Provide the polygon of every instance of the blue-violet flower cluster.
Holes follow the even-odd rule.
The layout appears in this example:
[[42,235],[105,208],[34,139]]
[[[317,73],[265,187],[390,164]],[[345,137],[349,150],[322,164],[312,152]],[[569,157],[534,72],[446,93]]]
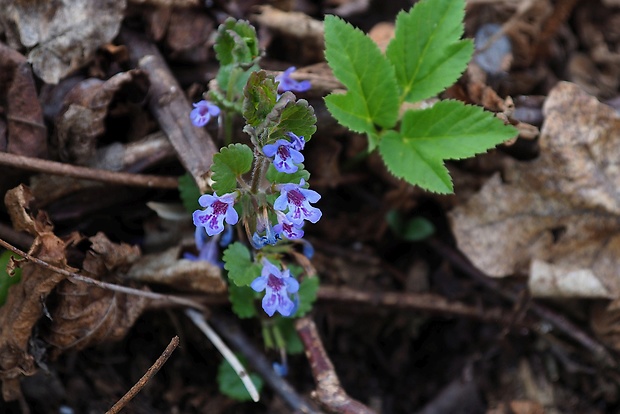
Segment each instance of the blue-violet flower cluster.
[[[205,234],[212,237],[224,232],[224,222],[231,226],[236,224],[240,218],[234,204],[239,200],[243,200],[241,210],[243,223],[250,242],[255,249],[260,249],[267,245],[274,245],[283,239],[298,240],[304,236],[303,226],[306,220],[314,224],[323,216],[319,209],[310,204],[320,201],[321,196],[315,191],[308,189],[304,178],[300,178],[299,182],[285,183],[272,183],[260,189],[263,177],[252,177],[252,185],[244,184],[242,176],[237,178],[241,185],[230,193],[219,196],[215,193],[203,195],[198,200],[203,209],[193,212],[193,221],[196,228],[196,243],[200,256],[187,255],[190,260],[207,260],[218,263],[214,257],[218,252],[215,236],[212,243],[204,239]],[[282,270],[267,259],[264,253],[261,261],[263,265],[261,275],[251,282],[250,287],[257,292],[266,291],[262,301],[262,306],[267,315],[272,316],[277,312],[284,316],[290,316],[295,313],[299,303],[299,283],[290,273],[288,269]],[[288,131],[283,137],[262,146],[259,151],[255,151],[254,174],[265,174],[264,162],[269,161],[279,173],[292,174],[299,172],[304,157],[305,138]],[[207,101],[201,101],[195,104],[190,116],[192,123],[200,127],[206,125],[212,117],[217,117],[221,110],[215,105]],[[278,92],[291,91],[299,92],[308,90],[311,86],[309,81],[298,82],[291,79],[290,74],[296,69],[292,66],[276,78],[279,83]],[[303,249],[311,254],[312,246],[302,240]],[[272,206],[267,196],[274,193],[278,194]],[[274,217],[277,223],[273,224]]]

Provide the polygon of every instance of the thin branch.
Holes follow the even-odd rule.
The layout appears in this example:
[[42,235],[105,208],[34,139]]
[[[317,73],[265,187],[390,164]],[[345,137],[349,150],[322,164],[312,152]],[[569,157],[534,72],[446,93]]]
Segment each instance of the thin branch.
[[54,266],[23,251],[0,239],[0,246],[5,248],[35,264],[54,272],[65,276],[71,280],[84,282],[105,289],[132,295],[140,296],[166,303],[172,303],[197,309],[204,310],[204,306],[192,300],[172,295],[168,295],[136,289],[118,285],[100,281]]
[[162,354],[130,390],[116,403],[105,414],[118,414],[142,389],[147,383],[161,368],[179,345],[179,336],[174,336]]
[[258,402],[260,398],[257,390],[249,375],[238,359],[235,355],[222,340],[219,336],[207,323],[203,315],[200,313],[192,309],[186,309],[185,313],[192,321],[207,337],[229,363],[241,380],[254,402]]
[[306,355],[310,363],[312,372],[316,383],[316,396],[319,402],[326,408],[335,413],[356,414],[376,414],[373,410],[356,400],[351,398],[344,390],[341,385],[333,365],[326,352],[319,335],[316,326],[312,320],[307,316],[297,320],[295,323],[296,329],[304,345]]
[[490,322],[507,323],[510,319],[502,313],[502,309],[485,309],[467,305],[460,302],[450,301],[439,295],[427,293],[374,292],[363,291],[345,287],[325,286],[320,286],[318,294],[318,299],[322,300],[333,301],[350,302],[385,308],[414,309],[433,313],[450,314]]
[[0,152],[0,165],[3,165],[26,170],[90,180],[130,186],[155,188],[172,189],[178,188],[178,178],[161,176],[141,174],[136,174],[97,169],[90,168],[36,158]]

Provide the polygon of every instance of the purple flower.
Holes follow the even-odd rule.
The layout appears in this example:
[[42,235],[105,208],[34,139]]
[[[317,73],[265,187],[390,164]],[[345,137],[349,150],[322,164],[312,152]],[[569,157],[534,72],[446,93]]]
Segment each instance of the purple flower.
[[293,148],[291,142],[284,139],[279,139],[273,144],[268,144],[263,147],[263,153],[269,158],[274,157],[273,164],[277,171],[287,173],[295,173],[299,168],[293,163],[300,163],[304,161],[304,156],[297,150]]
[[206,210],[196,210],[193,214],[193,223],[198,227],[204,227],[209,237],[221,233],[224,229],[224,218],[228,224],[233,225],[237,223],[239,218],[237,213],[234,208],[233,205],[237,196],[236,192],[217,197],[217,194],[209,195],[202,195],[199,199],[199,204]]
[[220,108],[214,104],[206,100],[202,100],[197,103],[192,104],[194,108],[190,114],[190,118],[193,124],[198,127],[201,127],[205,125],[210,121],[211,117],[217,117],[220,113]]
[[223,263],[219,259],[219,250],[217,236],[207,240],[207,235],[203,227],[196,227],[195,234],[195,242],[198,252],[198,256],[187,252],[183,254],[183,258],[192,261],[206,261],[219,267],[223,267]]
[[274,201],[274,209],[283,211],[288,207],[287,217],[294,223],[300,225],[305,219],[315,224],[321,218],[322,213],[318,208],[312,207],[309,203],[317,202],[322,197],[315,191],[302,188],[306,181],[302,178],[299,184],[292,183],[279,185],[281,195]]
[[290,240],[296,239],[300,239],[304,236],[304,232],[301,228],[303,223],[300,224],[292,222],[285,214],[280,211],[275,211],[278,219],[278,224],[275,225],[273,229],[276,233],[276,234],[281,236],[283,234]]
[[257,292],[266,291],[262,303],[262,307],[271,318],[277,310],[282,316],[289,316],[293,313],[295,306],[289,295],[297,292],[299,288],[299,284],[297,280],[291,277],[288,269],[282,271],[277,267],[264,258],[262,259],[263,268],[260,276],[251,283],[250,287]]
[[304,149],[305,145],[305,140],[304,136],[298,136],[296,135],[292,132],[287,132],[287,134],[291,139],[291,147],[296,150],[298,151],[302,151]]
[[310,81],[306,80],[300,82],[294,80],[290,78],[291,73],[295,71],[297,67],[290,67],[281,74],[275,77],[276,82],[279,82],[278,88],[278,92],[282,93],[286,91],[299,92],[304,92],[310,89],[311,85]]

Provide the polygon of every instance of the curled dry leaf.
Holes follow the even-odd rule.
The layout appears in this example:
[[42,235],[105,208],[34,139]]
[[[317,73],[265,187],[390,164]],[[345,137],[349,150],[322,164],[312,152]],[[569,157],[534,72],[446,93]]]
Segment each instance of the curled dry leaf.
[[8,0],[3,3],[3,11],[0,15],[1,25],[6,28],[9,45],[17,49],[22,46],[29,49],[28,59],[32,64],[34,72],[47,83],[55,84],[69,73],[87,63],[99,47],[109,42],[117,35],[126,6],[126,0],[70,0],[58,1],[36,0],[30,1]]
[[173,247],[161,253],[144,256],[132,266],[128,273],[129,278],[146,283],[155,283],[167,285],[179,290],[209,293],[221,293],[226,291],[227,287],[222,277],[220,267],[206,261],[192,261],[180,258],[180,247]]
[[611,107],[602,104],[572,83],[561,82],[551,91],[544,106],[545,122],[542,128],[540,143],[541,153],[539,158],[531,162],[513,162],[506,170],[504,183],[498,175],[491,178],[480,191],[464,205],[454,209],[450,215],[453,230],[460,248],[476,266],[491,276],[500,277],[517,273],[530,273],[530,288],[534,295],[620,298],[620,280],[617,276],[620,260],[620,171],[618,165],[620,150],[616,139],[620,131],[620,118]]
[[[56,348],[52,355],[57,355],[68,348],[81,349],[106,341],[114,341],[122,339],[147,306],[148,298],[103,289],[83,282],[67,280],[58,285],[58,304],[52,313],[52,323],[48,334],[45,339]],[[141,256],[138,247],[125,244],[112,243],[102,232],[88,239],[92,243],[83,263],[83,273],[95,279],[111,279],[117,272],[124,272]]]
[[108,112],[108,107],[117,93],[124,87],[138,85],[138,89],[142,89],[142,95],[146,94],[147,76],[140,70],[131,70],[116,75],[105,81],[93,78],[87,79],[78,83],[68,92],[63,101],[63,107],[56,119],[56,127],[55,136],[60,158],[77,164],[84,165],[96,154],[97,138],[104,133],[104,122]]
[[[25,375],[33,375],[36,369],[34,356],[29,353],[29,343],[33,328],[43,314],[45,299],[65,276],[25,261],[22,265],[22,281],[11,287],[6,303],[0,309],[0,380],[2,380],[2,396],[7,401],[20,398],[20,378]],[[33,198],[27,187],[22,185],[7,192],[5,202],[14,226],[16,230],[24,230],[36,237],[28,253],[62,269],[74,270],[67,265],[66,254],[66,247],[74,238],[74,234],[67,242],[53,235],[51,224],[43,212],[39,212],[36,217],[32,215],[32,205]]]

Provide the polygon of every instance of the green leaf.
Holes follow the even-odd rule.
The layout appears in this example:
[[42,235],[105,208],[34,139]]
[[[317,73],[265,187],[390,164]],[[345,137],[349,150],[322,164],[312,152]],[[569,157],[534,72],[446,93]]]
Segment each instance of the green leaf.
[[255,300],[256,292],[248,286],[238,286],[231,284],[228,289],[229,291],[229,299],[231,302],[233,312],[240,318],[251,318],[257,315]]
[[329,111],[339,123],[356,132],[369,134],[371,148],[375,144],[378,138],[376,125],[385,128],[390,128],[394,126],[397,120],[399,107],[398,90],[394,69],[375,43],[361,31],[335,16],[326,16],[324,24],[325,30],[326,58],[336,77],[347,89],[347,94],[331,94],[324,99]]
[[215,181],[212,187],[215,192],[220,196],[235,190],[237,186],[237,178],[251,170],[253,158],[253,151],[246,145],[237,143],[221,149],[219,153],[215,154],[213,158],[213,164],[211,168],[213,173],[212,178]]
[[[238,401],[250,401],[251,397],[237,374],[227,360],[222,360],[218,368],[217,379],[220,392],[225,395]],[[262,390],[263,382],[261,378],[256,374],[252,373],[249,374],[250,378],[259,392]],[[246,362],[244,358],[238,357],[244,366],[247,366]]]
[[316,300],[319,286],[319,278],[315,276],[311,277],[307,277],[300,283],[300,287],[298,292],[299,296],[299,306],[296,313],[292,316],[296,318],[303,316],[311,310],[313,305]]
[[401,238],[408,241],[418,241],[423,240],[432,235],[435,231],[434,224],[425,218],[420,216],[416,216],[404,223],[403,219],[400,213],[395,210],[390,210],[386,216],[386,220],[392,231]]
[[279,172],[276,170],[272,163],[269,164],[266,175],[266,179],[270,182],[275,184],[279,184],[294,183],[299,184],[301,177],[307,182],[309,180],[310,174],[306,169],[305,171],[303,164],[297,164],[298,170],[294,173],[288,174],[290,173]]
[[401,94],[401,101],[414,102],[434,96],[455,82],[465,69],[473,53],[474,48],[472,40],[460,40],[464,30],[463,24],[465,4],[465,0],[422,0],[416,4],[410,12],[400,12],[397,17],[394,37],[387,47],[386,55],[394,67]]
[[280,112],[276,122],[269,128],[269,139],[274,141],[282,137],[288,132],[293,132],[295,135],[304,137],[307,143],[316,131],[316,125],[317,120],[314,111],[313,107],[309,105],[305,99],[300,99],[295,102],[288,102]]
[[286,347],[286,352],[291,355],[300,354],[304,352],[304,347],[302,342],[298,335],[294,325],[294,319],[290,318],[278,318],[276,321],[277,326],[281,333],[285,343]]
[[251,73],[244,89],[243,115],[249,125],[256,126],[262,123],[272,110],[276,103],[277,99],[277,87],[273,78],[268,76],[263,70]]
[[228,247],[223,253],[224,267],[228,272],[229,279],[237,286],[247,286],[261,274],[262,267],[252,261],[250,251],[241,242],[235,242]]
[[201,195],[200,191],[190,174],[186,173],[178,179],[179,185],[179,193],[184,207],[189,214],[193,213],[196,209],[200,209],[201,207],[198,203],[198,199]]
[[15,268],[15,274],[11,277],[6,270],[11,256],[19,258],[8,251],[3,251],[0,257],[0,307],[3,306],[6,301],[9,292],[9,288],[13,285],[21,281],[21,268]]
[[228,18],[225,22],[218,27],[218,32],[214,46],[216,57],[221,66],[233,64],[249,64],[259,57],[258,41],[255,29],[249,22],[242,20],[237,21],[232,18]]
[[427,219],[423,217],[418,216],[410,219],[407,223],[402,234],[402,236],[405,240],[414,242],[423,240],[429,237],[435,232],[435,228],[433,224]]
[[418,111],[410,110],[404,114],[400,132],[388,131],[381,141],[379,150],[388,168],[395,176],[403,178],[412,184],[417,185],[429,191],[447,194],[453,191],[451,179],[443,161],[449,159],[463,159],[483,152],[515,136],[518,132],[514,127],[504,125],[502,121],[480,107],[463,104],[457,101],[441,101],[430,108]]

